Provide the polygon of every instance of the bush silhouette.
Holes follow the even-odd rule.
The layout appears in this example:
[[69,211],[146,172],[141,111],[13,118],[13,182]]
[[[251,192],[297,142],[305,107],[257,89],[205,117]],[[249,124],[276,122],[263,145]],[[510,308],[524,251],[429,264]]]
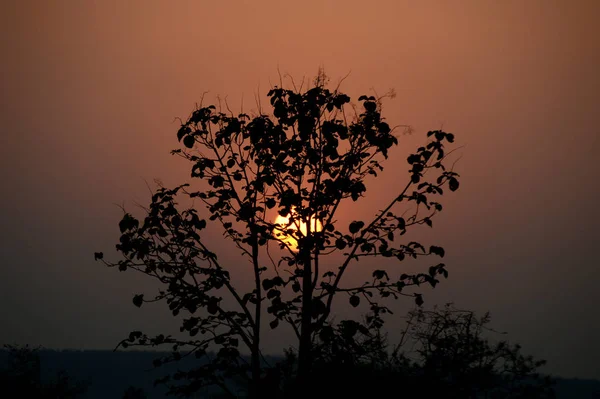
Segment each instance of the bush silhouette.
[[[451,303],[440,309],[427,310],[420,308],[409,312],[407,327],[400,335],[398,344],[392,348],[388,345],[386,336],[372,336],[358,332],[352,337],[336,335],[329,342],[329,347],[320,353],[328,354],[317,360],[312,370],[311,379],[318,388],[310,397],[371,397],[388,396],[390,392],[397,392],[397,396],[445,397],[470,399],[481,398],[507,399],[512,398],[554,398],[554,379],[539,374],[538,370],[545,362],[522,354],[520,345],[511,345],[508,341],[493,339],[498,333],[489,328],[490,318],[489,312],[479,318],[474,312],[455,308]],[[280,390],[277,397],[293,397],[295,392],[294,382],[282,379],[279,383]],[[293,356],[287,362],[295,363]]]
[[9,363],[7,369],[0,371],[0,384],[2,392],[2,397],[10,398],[33,397],[43,399],[53,399],[57,398],[72,399],[83,398],[88,389],[89,383],[82,381],[74,381],[65,370],[59,371],[55,377],[47,382],[43,382],[41,376],[41,363],[40,359],[39,348],[34,348],[27,346],[6,345],[4,346],[9,352]]

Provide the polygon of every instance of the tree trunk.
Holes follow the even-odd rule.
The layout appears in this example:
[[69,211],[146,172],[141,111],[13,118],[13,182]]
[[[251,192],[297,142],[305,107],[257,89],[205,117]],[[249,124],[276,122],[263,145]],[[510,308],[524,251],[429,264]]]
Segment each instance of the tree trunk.
[[252,399],[260,399],[260,373],[261,375],[260,361],[258,344],[258,340],[256,340],[253,347],[251,354],[251,379],[249,397]]
[[260,276],[258,258],[258,241],[255,233],[253,235],[252,240],[253,262],[255,278],[257,302],[255,312],[255,322],[253,334],[253,338],[251,352],[251,376],[252,380],[250,384],[250,398],[255,399],[260,398],[260,379],[261,375],[260,354],[260,335],[261,313],[262,297]]
[[312,342],[311,337],[312,331],[311,327],[312,309],[312,275],[310,253],[306,253],[303,257],[304,264],[303,279],[301,326],[298,359],[298,377],[297,386],[300,391],[299,393],[308,391],[308,376],[310,371],[312,358]]

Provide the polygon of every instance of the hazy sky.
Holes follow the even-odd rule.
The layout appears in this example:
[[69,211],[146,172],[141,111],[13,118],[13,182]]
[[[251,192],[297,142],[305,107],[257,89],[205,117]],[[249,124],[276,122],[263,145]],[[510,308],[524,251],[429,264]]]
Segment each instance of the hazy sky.
[[[177,116],[185,118],[207,90],[207,102],[223,95],[238,109],[243,95],[245,110],[255,109],[254,94],[264,97],[271,84],[278,81],[277,68],[299,80],[313,76],[322,64],[334,82],[351,72],[342,87],[353,98],[374,88],[380,94],[393,87],[399,95],[385,104],[384,115],[393,123],[414,125],[415,134],[402,137],[382,176],[370,184],[367,196],[347,217],[367,216],[379,209],[380,199],[406,180],[405,154],[423,143],[426,131],[441,128],[455,133],[463,156],[457,169],[462,175],[460,190],[444,199],[445,208],[431,231],[421,235],[424,243],[444,245],[450,277],[425,295],[426,304],[454,301],[459,307],[491,312],[493,325],[524,346],[524,351],[549,361],[546,371],[565,376],[600,378],[600,337],[598,237],[600,180],[600,34],[597,21],[600,3],[595,1],[332,1],[3,1],[0,6],[0,181],[3,187],[0,199],[0,343],[31,343],[53,348],[111,348],[133,328],[159,333],[177,327],[165,306],[134,308],[130,297],[150,286],[144,276],[106,269],[92,259],[94,250],[113,256],[122,204],[134,210],[134,202],[149,203],[147,183],[158,177],[168,186],[188,181],[187,162],[168,154],[176,147]],[[282,335],[272,339],[272,352],[286,342]],[[228,253],[224,259],[236,266],[238,258]],[[402,310],[412,305],[408,299],[397,305]]]

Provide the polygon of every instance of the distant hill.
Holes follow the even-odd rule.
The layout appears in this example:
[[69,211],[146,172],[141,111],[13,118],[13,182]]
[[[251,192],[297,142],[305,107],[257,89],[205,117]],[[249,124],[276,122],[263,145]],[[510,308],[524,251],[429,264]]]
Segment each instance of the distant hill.
[[564,379],[560,378],[557,382],[555,389],[556,394],[558,399],[565,399],[569,398],[580,399],[578,398],[585,399],[589,398],[592,399],[600,399],[600,380],[570,379]]
[[[166,389],[162,386],[154,387],[154,380],[179,367],[185,367],[191,365],[196,359],[185,360],[179,365],[168,365],[155,369],[151,362],[163,353],[146,351],[120,351],[116,352],[97,350],[92,351],[64,350],[60,351],[43,349],[39,351],[41,363],[41,378],[46,381],[53,378],[59,370],[65,370],[73,379],[89,381],[91,385],[85,399],[121,399],[125,390],[131,386],[143,389],[147,395],[148,399],[161,399],[168,398],[165,394]],[[600,380],[564,379],[557,379],[556,389],[557,399],[600,399]],[[0,369],[6,368],[8,357],[8,352],[0,349]]]
[[[90,385],[85,399],[120,399],[127,388],[131,386],[143,389],[149,399],[162,399],[166,397],[166,388],[162,386],[154,387],[154,380],[169,372],[177,369],[178,365],[166,365],[160,368],[154,368],[152,362],[156,358],[165,354],[160,352],[144,351],[128,351],[88,350],[84,351],[72,350],[51,350],[44,349],[39,350],[41,367],[41,381],[48,381],[53,379],[59,370],[65,370],[72,379],[82,381],[88,381]],[[0,349],[0,368],[6,368],[8,357],[8,352]],[[191,361],[184,361],[178,367],[183,367]]]

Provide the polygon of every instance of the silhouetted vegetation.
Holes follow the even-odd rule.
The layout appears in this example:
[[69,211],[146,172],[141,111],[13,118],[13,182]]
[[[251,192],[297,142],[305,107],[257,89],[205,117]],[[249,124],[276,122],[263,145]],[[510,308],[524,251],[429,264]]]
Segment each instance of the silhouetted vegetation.
[[147,397],[143,389],[132,386],[128,387],[126,391],[125,391],[122,399],[147,399]]
[[[357,325],[347,324],[330,335],[324,342],[325,348],[318,352],[321,356],[315,362],[310,380],[319,388],[310,396],[317,397],[381,397],[390,392],[398,392],[399,396],[447,397],[456,398],[554,398],[554,379],[539,374],[538,370],[545,362],[522,354],[520,346],[496,338],[497,332],[489,328],[490,317],[488,313],[478,318],[472,311],[458,309],[448,304],[444,309],[417,309],[409,313],[406,329],[397,337],[400,342],[391,348],[384,334],[373,334]],[[296,362],[293,353],[288,353],[288,359],[280,364],[281,371],[277,394],[271,397],[294,397],[296,391],[293,378],[286,381],[290,369]]]
[[547,362],[543,360],[536,360],[531,356],[522,355],[520,345],[501,340],[494,339],[494,335],[499,333],[489,328],[490,318],[489,312],[479,318],[472,311],[459,309],[447,304],[446,308],[429,310],[419,309],[410,313],[406,344],[402,343],[396,351],[409,343],[416,344],[412,351],[406,351],[400,354],[401,363],[406,363],[414,359],[412,366],[412,375],[416,382],[425,382],[431,395],[444,394],[453,397],[476,398],[541,398],[554,397],[552,386],[553,382],[549,377],[540,375],[537,370]]
[[6,369],[0,371],[0,393],[2,397],[11,398],[26,398],[55,399],[59,398],[70,399],[74,399],[83,398],[88,388],[89,383],[82,381],[74,381],[65,370],[60,370],[52,380],[42,382],[39,348],[34,348],[27,346],[22,347],[13,345],[6,345],[4,346],[8,351],[8,363]]
[[[508,343],[505,336],[491,329],[488,316],[479,317],[471,312],[448,307],[441,309],[417,309],[407,316],[407,328],[389,334],[389,338],[384,334],[366,336],[358,332],[350,339],[322,351],[323,355],[314,361],[310,379],[320,386],[310,396],[358,397],[364,393],[371,398],[386,392],[398,392],[397,396],[403,397],[420,396],[427,397],[442,390],[449,397],[517,398],[521,397],[544,398],[552,397],[552,386],[558,399],[591,398],[600,391],[600,381],[594,380],[556,378],[538,374],[536,360],[523,355],[519,347]],[[125,394],[132,395],[146,395],[148,399],[165,399],[165,386],[153,386],[153,380],[163,369],[152,369],[152,358],[169,354],[140,351],[80,351],[36,349],[41,365],[41,383],[50,385],[59,373],[68,374],[72,387],[83,381],[88,389],[78,398],[89,399],[123,398]],[[293,398],[293,385],[298,356],[292,351],[285,357],[267,357],[267,363],[279,365],[268,370],[263,377],[264,398]],[[36,387],[37,377],[6,384],[7,377],[25,374],[15,370],[32,369],[14,361],[13,351],[0,349],[0,374],[3,388],[0,392],[2,398],[19,398]],[[171,373],[180,368],[192,368],[199,359],[185,358],[179,362],[163,365]],[[190,397],[209,398],[227,397],[213,389],[205,388]],[[435,333],[447,317],[450,327],[443,338]],[[422,350],[428,339],[439,344],[431,349]],[[477,352],[495,356],[487,357],[488,361],[479,362]],[[232,390],[245,380],[227,381]],[[455,393],[470,388],[472,396]],[[8,388],[18,386],[16,397]],[[453,360],[431,362],[428,358]],[[441,366],[425,368],[427,362]],[[474,378],[482,375],[489,375],[484,379]],[[492,362],[494,367],[481,367]],[[475,343],[470,350],[467,342]],[[463,384],[452,384],[453,379]],[[467,366],[456,367],[457,362]],[[467,328],[470,319],[472,328]],[[424,317],[417,317],[420,311]]]
[[[177,137],[184,147],[172,152],[191,162],[191,178],[201,180],[199,191],[186,184],[170,189],[160,186],[141,219],[126,211],[119,225],[121,236],[117,249],[124,257],[116,263],[104,261],[102,252],[94,257],[121,271],[134,270],[159,280],[164,288],[150,298],[138,293],[132,300],[137,307],[145,302],[166,301],[174,316],[186,315],[180,329],[184,337],[159,335],[152,337],[136,330],[120,343],[121,347],[171,345],[172,354],[156,361],[156,366],[191,356],[207,360],[191,370],[177,372],[162,379],[173,395],[188,396],[208,385],[220,386],[225,393],[235,396],[225,381],[243,377],[251,397],[263,397],[262,388],[274,373],[261,360],[261,329],[267,322],[272,330],[286,323],[297,336],[297,390],[314,392],[311,367],[322,356],[329,336],[345,335],[349,331],[379,331],[389,310],[384,300],[407,295],[422,305],[422,294],[411,290],[425,283],[433,287],[448,274],[444,263],[433,262],[422,273],[410,274],[389,267],[369,269],[368,281],[359,286],[342,287],[342,278],[352,264],[364,258],[380,257],[401,262],[407,258],[444,257],[444,249],[436,245],[426,246],[411,240],[400,241],[406,232],[416,225],[432,226],[433,217],[443,209],[438,199],[447,187],[451,192],[459,189],[458,174],[446,164],[450,152],[444,146],[454,141],[454,135],[440,130],[427,132],[427,142],[408,158],[407,178],[388,190],[392,194],[370,220],[354,220],[344,226],[337,222],[336,212],[345,201],[358,202],[367,190],[367,177],[377,177],[391,148],[399,143],[394,130],[381,115],[383,96],[359,96],[360,109],[338,88],[329,91],[325,75],[320,73],[311,88],[287,89],[277,85],[268,92],[274,115],[259,114],[252,117],[209,105],[197,108],[178,130]],[[202,237],[209,222],[220,224],[224,234],[249,260],[254,280],[246,293],[232,281],[228,268]],[[333,298],[342,294],[352,306],[368,311],[365,321],[343,320],[335,325],[331,321]],[[196,207],[177,209],[180,196],[201,202],[208,210],[208,221]],[[338,253],[344,259],[333,269],[323,270],[323,258]],[[274,259],[268,246],[277,245],[282,253]],[[239,350],[244,347],[251,353],[249,363]]]

